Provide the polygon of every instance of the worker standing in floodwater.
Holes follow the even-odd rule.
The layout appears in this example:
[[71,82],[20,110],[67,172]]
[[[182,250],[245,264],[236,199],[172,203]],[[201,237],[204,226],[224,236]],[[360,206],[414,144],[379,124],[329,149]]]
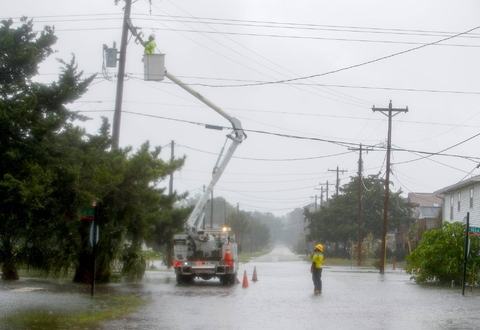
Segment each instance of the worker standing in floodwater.
[[322,290],[322,282],[321,278],[323,262],[324,257],[323,254],[323,244],[320,244],[316,245],[315,250],[312,257],[312,263],[310,271],[312,275],[312,279],[314,284],[314,293],[316,294],[320,294]]
[[155,35],[153,34],[152,33],[149,37],[147,42],[143,41],[141,42],[144,47],[144,54],[148,55],[150,54],[154,54],[156,45],[155,39]]

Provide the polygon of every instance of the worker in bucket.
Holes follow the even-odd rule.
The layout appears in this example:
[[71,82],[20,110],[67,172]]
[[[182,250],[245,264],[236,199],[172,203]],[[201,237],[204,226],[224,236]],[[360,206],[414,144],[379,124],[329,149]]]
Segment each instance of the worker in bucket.
[[154,54],[156,45],[155,40],[155,35],[153,34],[152,33],[149,37],[147,42],[143,41],[141,42],[144,47],[144,54],[148,55],[150,54]]
[[323,261],[324,258],[323,253],[323,244],[319,244],[315,246],[315,250],[312,257],[312,263],[310,271],[312,275],[312,279],[314,284],[314,293],[316,294],[320,294],[322,290],[322,282],[321,278]]

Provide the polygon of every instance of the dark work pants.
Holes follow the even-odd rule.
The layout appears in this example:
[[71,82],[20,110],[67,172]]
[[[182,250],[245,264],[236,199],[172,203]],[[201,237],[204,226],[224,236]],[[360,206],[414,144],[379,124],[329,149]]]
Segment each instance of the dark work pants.
[[322,268],[314,268],[313,272],[312,273],[312,278],[314,285],[314,290],[317,291],[322,291],[322,279],[321,281]]

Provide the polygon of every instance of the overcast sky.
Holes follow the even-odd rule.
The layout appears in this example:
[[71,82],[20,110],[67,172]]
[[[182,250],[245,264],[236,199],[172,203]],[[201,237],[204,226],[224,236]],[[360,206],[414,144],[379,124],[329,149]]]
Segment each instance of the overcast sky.
[[[147,35],[155,32],[158,51],[166,54],[167,69],[241,122],[248,136],[237,151],[213,193],[243,210],[266,212],[282,215],[313,202],[316,194],[320,203],[321,186],[329,182],[329,196],[335,193],[336,168],[340,170],[341,186],[357,173],[360,144],[373,150],[363,154],[364,175],[381,173],[385,177],[387,117],[380,112],[373,112],[371,107],[386,108],[391,100],[394,108],[410,110],[398,113],[393,119],[392,142],[392,174],[393,190],[403,189],[405,195],[410,192],[433,192],[478,173],[480,129],[480,21],[478,0],[324,1],[244,0],[240,1],[196,0],[138,0],[132,4],[132,23]],[[147,140],[154,146],[163,146],[162,158],[170,159],[170,141],[175,141],[175,156],[187,155],[185,168],[174,176],[174,189],[181,193],[187,191],[194,197],[208,183],[219,152],[229,131],[206,130],[201,124],[231,126],[225,119],[168,80],[161,82],[143,82],[142,47],[131,38],[128,45],[123,109],[120,134],[120,146],[138,147]],[[55,47],[58,52],[41,66],[39,80],[47,82],[57,78],[59,65],[54,58],[69,60],[74,53],[80,69],[87,75],[98,73],[86,96],[69,107],[93,118],[85,126],[90,134],[99,129],[102,115],[112,120],[116,86],[116,67],[102,74],[103,45],[120,45],[124,1],[115,6],[115,0],[18,0],[3,6],[2,19],[12,18],[17,23],[22,15],[32,18],[36,29],[53,24],[59,39]]]

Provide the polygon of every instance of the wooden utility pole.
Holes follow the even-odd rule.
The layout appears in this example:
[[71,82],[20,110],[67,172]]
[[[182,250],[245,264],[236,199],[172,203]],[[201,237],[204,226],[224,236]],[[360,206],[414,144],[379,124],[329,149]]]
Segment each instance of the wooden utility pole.
[[363,216],[362,207],[362,145],[360,144],[359,152],[358,171],[359,188],[358,195],[358,210],[359,214],[358,223],[358,235],[357,258],[357,266],[361,266],[361,256],[362,250],[361,252],[362,242],[362,214]]
[[328,171],[331,171],[336,172],[336,194],[338,197],[339,191],[339,182],[340,184],[339,176],[339,172],[343,172],[341,173],[347,172],[347,170],[339,170],[338,164],[336,170],[332,170],[328,169]]
[[326,184],[319,183],[319,186],[320,184],[322,190],[321,191],[321,203],[322,205],[323,195],[323,185],[327,186],[326,187],[326,197],[325,201],[327,206],[328,204],[329,195],[328,197],[329,189],[329,184],[327,180]]
[[357,266],[361,266],[362,244],[362,230],[363,220],[362,199],[363,191],[362,180],[363,182],[362,175],[363,168],[362,151],[363,151],[362,144],[360,144],[359,148],[350,148],[348,150],[359,151],[358,172],[358,180],[359,178],[358,187],[358,231],[357,254]]
[[129,29],[128,22],[130,18],[131,6],[132,0],[125,0],[124,16],[120,49],[119,67],[118,71],[117,84],[116,96],[115,105],[112,128],[112,144],[113,148],[118,148],[119,146],[120,124],[121,120],[121,116],[123,97],[123,92],[125,73],[126,58],[126,54],[128,39],[128,33]]
[[[167,268],[170,269],[173,265],[173,247],[167,244]],[[169,195],[172,195],[173,193],[173,171],[170,175],[169,188]],[[173,162],[174,160],[174,142],[172,139],[171,144],[171,156],[170,161]]]
[[317,200],[318,196],[317,195],[313,196],[310,197],[313,198],[314,197],[315,199],[314,210],[316,213],[317,209]]
[[[170,175],[169,188],[169,194],[172,195],[173,193],[173,171]],[[172,139],[171,144],[171,156],[170,161],[173,162],[174,160],[174,142]]]
[[213,189],[211,192],[211,201],[210,205],[211,209],[210,212],[211,210],[210,214],[211,212],[210,219],[211,217],[210,222],[210,228],[213,229],[213,225],[214,209],[214,200]]
[[320,191],[321,191],[320,198],[320,207],[324,206],[323,205],[323,186],[321,186]]
[[387,116],[388,118],[388,128],[387,151],[386,169],[385,190],[385,194],[383,216],[382,243],[382,247],[380,263],[380,273],[384,274],[385,270],[386,256],[386,245],[387,225],[388,213],[389,193],[390,171],[390,164],[391,142],[392,121],[392,117],[396,115],[401,112],[408,112],[408,106],[404,109],[396,108],[392,108],[392,102],[390,99],[389,108],[375,108],[375,106],[372,107],[373,112],[378,111]]
[[226,228],[227,224],[227,216],[226,205],[226,201],[227,200],[223,199],[224,203],[224,225]]

